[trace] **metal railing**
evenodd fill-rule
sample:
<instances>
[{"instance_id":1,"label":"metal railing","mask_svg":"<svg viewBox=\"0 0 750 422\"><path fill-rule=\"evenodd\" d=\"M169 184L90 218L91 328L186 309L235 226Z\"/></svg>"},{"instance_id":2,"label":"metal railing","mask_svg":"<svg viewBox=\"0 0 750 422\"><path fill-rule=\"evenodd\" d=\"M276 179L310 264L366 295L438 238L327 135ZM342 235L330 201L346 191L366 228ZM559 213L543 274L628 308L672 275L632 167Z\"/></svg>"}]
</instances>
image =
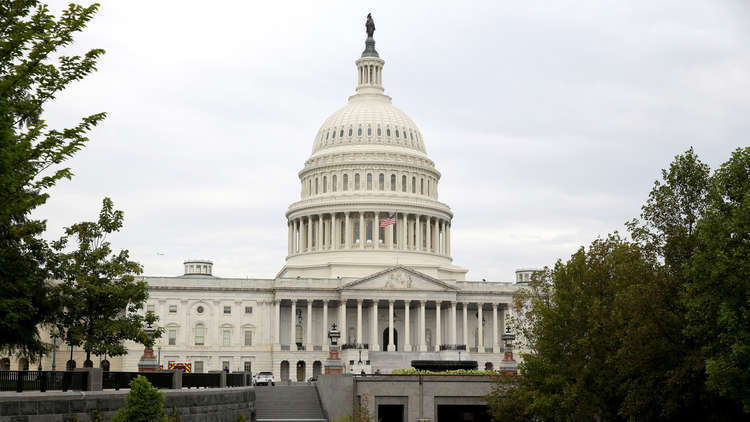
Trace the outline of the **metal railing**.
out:
<instances>
[{"instance_id":1,"label":"metal railing","mask_svg":"<svg viewBox=\"0 0 750 422\"><path fill-rule=\"evenodd\" d=\"M252 385L252 375L249 373L226 373L226 387L237 387L248 386Z\"/></svg>"},{"instance_id":2,"label":"metal railing","mask_svg":"<svg viewBox=\"0 0 750 422\"><path fill-rule=\"evenodd\" d=\"M156 387L161 389L163 388L170 389L173 385L173 376L172 371L142 372L132 372L108 371L103 373L102 388L118 390L121 388L128 388L131 381L139 375L146 377L151 384Z\"/></svg>"},{"instance_id":3,"label":"metal railing","mask_svg":"<svg viewBox=\"0 0 750 422\"><path fill-rule=\"evenodd\" d=\"M29 391L35 391L60 390L64 391L73 390L86 391L88 384L88 372L81 371L0 371L0 391L14 391L18 392Z\"/></svg>"},{"instance_id":4,"label":"metal railing","mask_svg":"<svg viewBox=\"0 0 750 422\"><path fill-rule=\"evenodd\" d=\"M221 387L221 377L222 373L184 373L182 376L182 384L183 388L217 388Z\"/></svg>"}]
</instances>

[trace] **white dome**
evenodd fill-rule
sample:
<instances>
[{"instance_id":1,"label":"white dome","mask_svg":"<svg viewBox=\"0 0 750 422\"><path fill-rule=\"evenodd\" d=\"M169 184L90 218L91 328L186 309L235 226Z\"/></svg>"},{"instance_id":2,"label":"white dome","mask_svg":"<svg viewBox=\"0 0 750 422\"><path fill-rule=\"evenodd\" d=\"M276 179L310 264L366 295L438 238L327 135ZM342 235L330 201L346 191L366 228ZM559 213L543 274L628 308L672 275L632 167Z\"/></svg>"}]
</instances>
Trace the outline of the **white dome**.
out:
<instances>
[{"instance_id":1,"label":"white dome","mask_svg":"<svg viewBox=\"0 0 750 422\"><path fill-rule=\"evenodd\" d=\"M358 94L350 97L348 104L331 115L320 128L313 146L313 154L328 148L352 145L380 145L398 146L425 153L425 149L422 136L412 119L402 111L391 104L390 97L380 94Z\"/></svg>"}]
</instances>

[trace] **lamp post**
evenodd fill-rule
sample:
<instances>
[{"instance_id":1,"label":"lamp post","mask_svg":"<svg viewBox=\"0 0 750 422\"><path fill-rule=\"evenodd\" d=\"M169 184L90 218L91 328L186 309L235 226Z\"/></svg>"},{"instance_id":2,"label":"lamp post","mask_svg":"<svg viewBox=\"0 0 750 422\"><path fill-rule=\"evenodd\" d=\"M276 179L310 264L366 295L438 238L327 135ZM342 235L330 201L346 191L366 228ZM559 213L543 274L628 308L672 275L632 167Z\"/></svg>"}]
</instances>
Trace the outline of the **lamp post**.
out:
<instances>
[{"instance_id":1,"label":"lamp post","mask_svg":"<svg viewBox=\"0 0 750 422\"><path fill-rule=\"evenodd\" d=\"M53 343L53 351L52 362L51 367L53 372L56 371L56 357L57 339L59 336L59 332L57 328L53 328L51 332L51 335Z\"/></svg>"},{"instance_id":2,"label":"lamp post","mask_svg":"<svg viewBox=\"0 0 750 422\"><path fill-rule=\"evenodd\" d=\"M334 322L328 334L330 341L329 355L328 358L325 362L325 368L324 372L326 375L333 374L343 374L344 370L344 366L339 356L339 350L338 341L341 335L339 330L337 328Z\"/></svg>"},{"instance_id":3,"label":"lamp post","mask_svg":"<svg viewBox=\"0 0 750 422\"><path fill-rule=\"evenodd\" d=\"M152 327L150 323L144 329L147 339L144 345L144 352L140 359L138 363L138 367L140 372L151 372L158 371L159 368L156 357L153 352L153 333L157 330Z\"/></svg>"},{"instance_id":4,"label":"lamp post","mask_svg":"<svg viewBox=\"0 0 750 422\"><path fill-rule=\"evenodd\" d=\"M515 375L517 372L517 363L514 358L513 353L513 344L515 339L515 335L511 331L510 327L506 325L506 332L502 335L502 339L504 343L505 347L504 357L500 364L500 371L509 375Z\"/></svg>"},{"instance_id":5,"label":"lamp post","mask_svg":"<svg viewBox=\"0 0 750 422\"><path fill-rule=\"evenodd\" d=\"M160 370L161 368L160 360L161 350L161 345L159 345L158 347L157 345L158 355L158 366Z\"/></svg>"}]
</instances>

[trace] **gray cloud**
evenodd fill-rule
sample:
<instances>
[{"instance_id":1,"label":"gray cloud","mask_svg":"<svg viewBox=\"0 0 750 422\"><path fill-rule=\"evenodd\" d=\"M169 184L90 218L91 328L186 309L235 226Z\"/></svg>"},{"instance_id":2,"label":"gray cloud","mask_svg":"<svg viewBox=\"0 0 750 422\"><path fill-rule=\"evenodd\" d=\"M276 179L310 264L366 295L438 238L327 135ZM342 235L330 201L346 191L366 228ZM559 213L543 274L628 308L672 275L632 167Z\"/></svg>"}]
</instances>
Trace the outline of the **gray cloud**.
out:
<instances>
[{"instance_id":1,"label":"gray cloud","mask_svg":"<svg viewBox=\"0 0 750 422\"><path fill-rule=\"evenodd\" d=\"M309 155L318 126L354 92L355 60L363 48L363 17L371 9L377 22L376 45L385 61L384 84L394 103L413 118L425 135L428 152L442 173L439 197L454 209L453 261L470 269L469 278L509 282L516 267L549 265L600 235L623 228L623 222L637 215L659 170L690 145L715 168L737 147L747 145L750 109L749 6L744 2L661 1L463 2L378 2L377 9L358 2L269 3L117 2L105 2L99 14L71 51L100 47L108 50L96 74L74 86L47 108L45 116L53 127L71 126L82 115L106 110L110 117L91 133L91 144L70 162L77 176L55 188L51 200L36 213L47 220L50 239L59 235L63 226L96 215L102 196L110 196L126 213L126 229L112 239L116 248L127 248L151 275L178 274L185 257L213 258L217 275L271 277L283 266L286 249L285 208L299 197L298 172Z\"/></svg>"}]
</instances>

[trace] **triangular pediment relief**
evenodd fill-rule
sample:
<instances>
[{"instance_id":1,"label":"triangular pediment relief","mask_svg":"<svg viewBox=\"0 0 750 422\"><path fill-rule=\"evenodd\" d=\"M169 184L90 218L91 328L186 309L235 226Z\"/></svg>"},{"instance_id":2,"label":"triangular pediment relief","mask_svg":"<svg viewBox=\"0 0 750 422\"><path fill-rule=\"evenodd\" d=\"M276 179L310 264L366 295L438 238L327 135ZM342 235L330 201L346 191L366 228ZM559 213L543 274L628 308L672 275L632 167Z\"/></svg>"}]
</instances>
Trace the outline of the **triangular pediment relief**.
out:
<instances>
[{"instance_id":1,"label":"triangular pediment relief","mask_svg":"<svg viewBox=\"0 0 750 422\"><path fill-rule=\"evenodd\" d=\"M458 288L447 283L422 273L406 267L400 266L396 266L360 279L345 284L342 288L346 290L393 290L416 291L456 291Z\"/></svg>"}]
</instances>

